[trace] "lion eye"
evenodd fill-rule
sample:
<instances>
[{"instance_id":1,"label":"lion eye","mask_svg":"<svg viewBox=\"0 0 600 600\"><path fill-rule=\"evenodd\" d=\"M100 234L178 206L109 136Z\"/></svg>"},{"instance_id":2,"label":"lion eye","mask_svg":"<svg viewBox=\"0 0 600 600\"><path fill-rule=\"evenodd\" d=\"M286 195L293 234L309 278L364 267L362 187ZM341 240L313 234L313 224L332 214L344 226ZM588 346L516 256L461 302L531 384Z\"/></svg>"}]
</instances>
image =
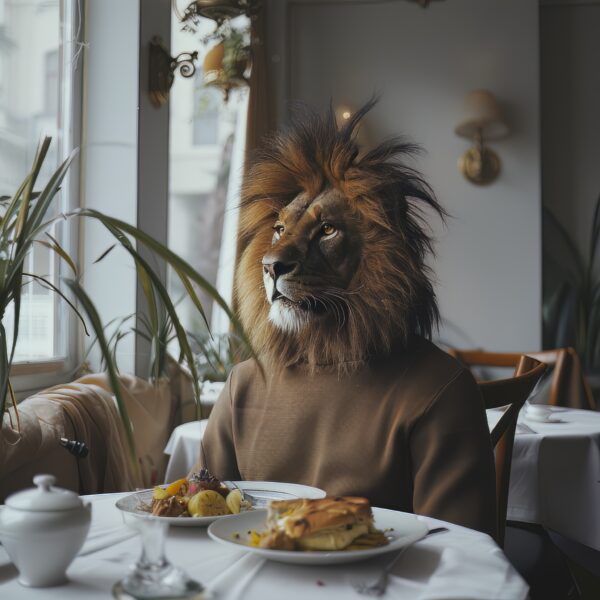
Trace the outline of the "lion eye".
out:
<instances>
[{"instance_id":1,"label":"lion eye","mask_svg":"<svg viewBox=\"0 0 600 600\"><path fill-rule=\"evenodd\" d=\"M336 228L332 225L328 223L323 223L321 230L324 235L329 236L335 233L336 232Z\"/></svg>"},{"instance_id":2,"label":"lion eye","mask_svg":"<svg viewBox=\"0 0 600 600\"><path fill-rule=\"evenodd\" d=\"M275 224L273 227L276 237L278 237L279 238L283 233L285 229L284 225L282 224Z\"/></svg>"}]
</instances>

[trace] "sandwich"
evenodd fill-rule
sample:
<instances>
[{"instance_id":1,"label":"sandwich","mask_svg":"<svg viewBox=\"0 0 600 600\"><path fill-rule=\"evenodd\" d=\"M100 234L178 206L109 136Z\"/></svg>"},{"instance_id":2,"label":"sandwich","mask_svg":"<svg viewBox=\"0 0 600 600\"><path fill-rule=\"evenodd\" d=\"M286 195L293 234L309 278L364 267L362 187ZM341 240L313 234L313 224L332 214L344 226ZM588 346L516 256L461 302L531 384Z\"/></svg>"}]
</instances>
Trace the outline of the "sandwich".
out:
<instances>
[{"instance_id":1,"label":"sandwich","mask_svg":"<svg viewBox=\"0 0 600 600\"><path fill-rule=\"evenodd\" d=\"M255 541L256 545L265 548L285 550L332 551L370 547L387 544L386 536L374 527L372 511L368 500L360 497L328 497L320 499L298 499L286 501L271 501L267 517L267 531L259 536Z\"/></svg>"}]
</instances>

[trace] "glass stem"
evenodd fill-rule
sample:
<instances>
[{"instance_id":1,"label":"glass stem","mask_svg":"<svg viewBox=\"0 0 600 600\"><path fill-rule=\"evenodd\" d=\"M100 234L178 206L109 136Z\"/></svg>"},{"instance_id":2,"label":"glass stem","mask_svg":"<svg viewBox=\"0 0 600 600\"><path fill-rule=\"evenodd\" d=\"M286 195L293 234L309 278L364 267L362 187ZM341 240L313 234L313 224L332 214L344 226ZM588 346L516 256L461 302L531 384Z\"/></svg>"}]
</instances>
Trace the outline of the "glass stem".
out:
<instances>
[{"instance_id":1,"label":"glass stem","mask_svg":"<svg viewBox=\"0 0 600 600\"><path fill-rule=\"evenodd\" d=\"M163 569L168 563L165 554L165 547L166 533L168 525L157 520L149 520L141 526L142 552L138 563L138 567L144 569Z\"/></svg>"}]
</instances>

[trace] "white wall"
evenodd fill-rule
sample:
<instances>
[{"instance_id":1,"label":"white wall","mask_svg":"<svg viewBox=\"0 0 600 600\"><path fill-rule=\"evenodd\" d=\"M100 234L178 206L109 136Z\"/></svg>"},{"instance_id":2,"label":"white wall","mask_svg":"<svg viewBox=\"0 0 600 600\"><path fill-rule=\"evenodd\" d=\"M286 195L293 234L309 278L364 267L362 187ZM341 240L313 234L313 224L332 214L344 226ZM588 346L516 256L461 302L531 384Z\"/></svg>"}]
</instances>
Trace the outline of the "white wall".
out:
<instances>
[{"instance_id":1,"label":"white wall","mask_svg":"<svg viewBox=\"0 0 600 600\"><path fill-rule=\"evenodd\" d=\"M286 99L301 99L325 108L332 97L335 103L358 106L375 91L380 91L383 99L367 120L368 137L375 141L391 134L405 133L428 151L417 163L452 216L445 230L436 220L432 223L438 240L438 256L434 265L438 281L437 289L443 316L463 332L444 327L440 336L454 345L474 345L492 350L525 350L539 348L541 341L541 284L538 23L537 0L456 0L432 3L427 10L407 1L383 3L301 0L271 1L270 43L281 120L285 118ZM471 185L456 170L457 159L469 146L452 132L460 116L463 96L475 87L493 90L503 105L512 130L509 138L492 144L503 162L503 173L493 185L484 188Z\"/></svg>"}]
</instances>

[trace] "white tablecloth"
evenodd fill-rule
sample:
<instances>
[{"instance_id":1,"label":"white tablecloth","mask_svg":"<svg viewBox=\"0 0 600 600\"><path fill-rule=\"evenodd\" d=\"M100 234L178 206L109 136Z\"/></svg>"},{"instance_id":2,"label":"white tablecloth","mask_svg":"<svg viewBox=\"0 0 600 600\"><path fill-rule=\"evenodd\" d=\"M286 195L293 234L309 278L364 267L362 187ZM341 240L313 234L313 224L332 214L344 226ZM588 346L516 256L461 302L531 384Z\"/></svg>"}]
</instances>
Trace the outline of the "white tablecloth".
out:
<instances>
[{"instance_id":1,"label":"white tablecloth","mask_svg":"<svg viewBox=\"0 0 600 600\"><path fill-rule=\"evenodd\" d=\"M342 565L323 567L283 565L235 550L210 540L204 528L171 528L166 545L167 556L175 564L186 569L190 575L204 584L222 600L307 600L364 599L352 589L352 583L371 579L387 561L385 556L346 566ZM450 532L430 537L408 550L394 570L387 597L425 600L458 599L494 599L518 600L527 597L527 586L507 561L501 550L487 535L432 519L423 518L431 528L443 524L450 528ZM122 538L130 534L114 504L120 494L91 496L92 505L92 526L84 550L88 553L75 559L68 571L69 584L53 588L39 589L23 588L16 580L17 573L0 546L0 597L4 599L35 600L92 600L109 598L112 585L126 574L129 566L139 557L140 541L136 537Z\"/></svg>"},{"instance_id":2,"label":"white tablecloth","mask_svg":"<svg viewBox=\"0 0 600 600\"><path fill-rule=\"evenodd\" d=\"M170 437L164 450L165 454L170 455L165 474L165 482L172 482L186 476L200 457L200 442L207 423L207 419L199 421L194 421L181 425L174 429Z\"/></svg>"},{"instance_id":3,"label":"white tablecloth","mask_svg":"<svg viewBox=\"0 0 600 600\"><path fill-rule=\"evenodd\" d=\"M600 413L585 410L555 409L552 416L561 422L541 423L527 418L522 410L514 443L507 519L539 524L566 537L600 551ZM500 411L492 410L488 412L488 421L491 428L501 416ZM528 432L526 428L531 428L535 433Z\"/></svg>"}]
</instances>

